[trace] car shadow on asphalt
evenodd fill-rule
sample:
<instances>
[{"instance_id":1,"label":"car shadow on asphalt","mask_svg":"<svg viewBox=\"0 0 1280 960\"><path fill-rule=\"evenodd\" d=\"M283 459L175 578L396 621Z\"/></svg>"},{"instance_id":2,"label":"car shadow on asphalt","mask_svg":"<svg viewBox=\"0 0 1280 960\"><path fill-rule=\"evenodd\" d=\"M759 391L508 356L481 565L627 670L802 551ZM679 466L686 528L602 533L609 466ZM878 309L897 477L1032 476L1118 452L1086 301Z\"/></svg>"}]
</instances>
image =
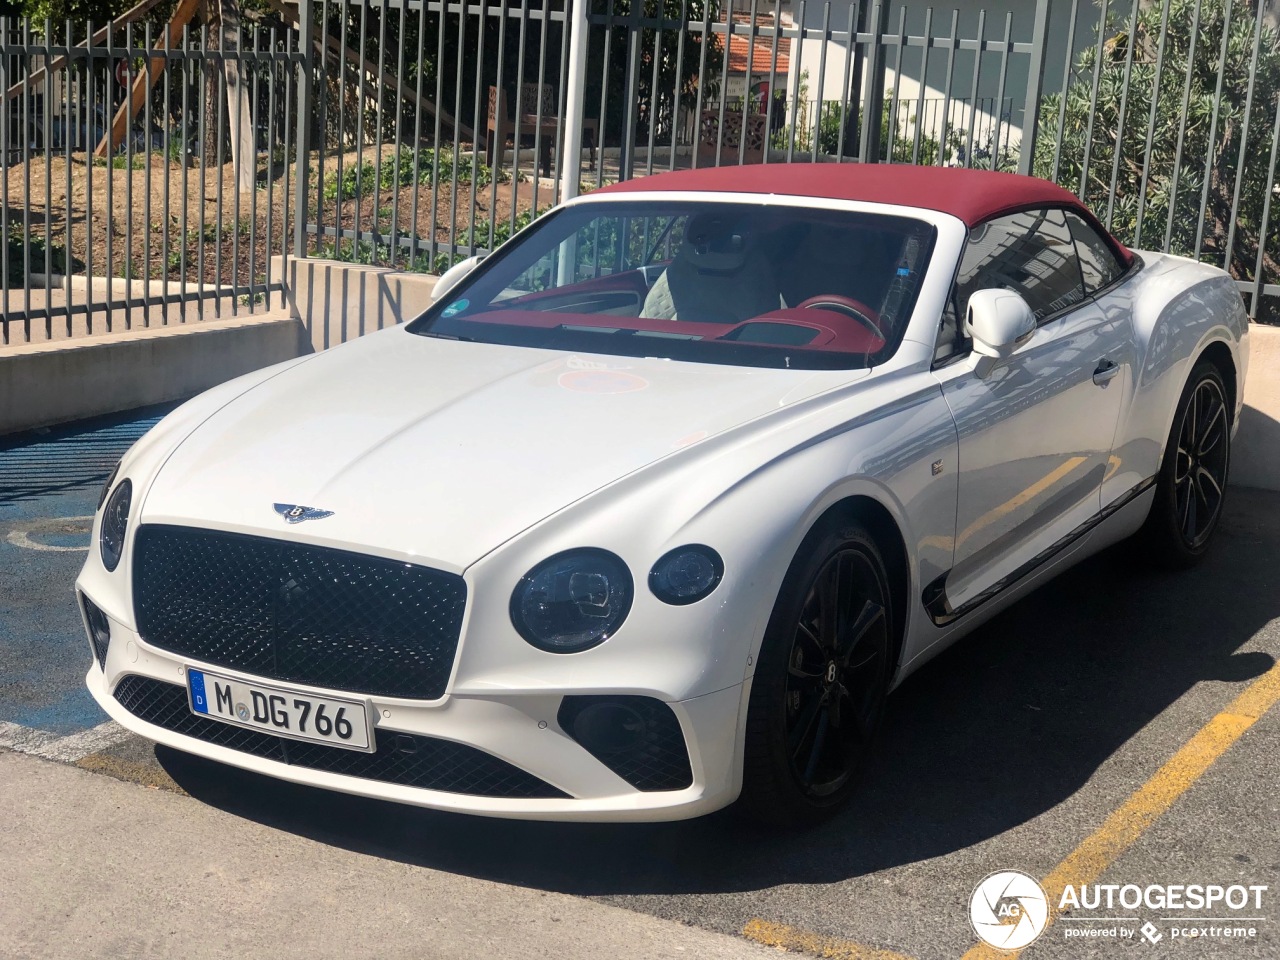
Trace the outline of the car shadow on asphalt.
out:
<instances>
[{"instance_id":1,"label":"car shadow on asphalt","mask_svg":"<svg viewBox=\"0 0 1280 960\"><path fill-rule=\"evenodd\" d=\"M83 489L96 490L108 477L124 453L162 418L178 406L178 402L170 402L79 421L0 437L0 507L12 504L29 503Z\"/></svg>"},{"instance_id":2,"label":"car shadow on asphalt","mask_svg":"<svg viewBox=\"0 0 1280 960\"><path fill-rule=\"evenodd\" d=\"M865 784L846 811L819 828L790 833L753 827L727 811L693 821L664 824L546 824L444 814L292 785L157 747L157 757L171 777L195 798L237 815L350 850L460 874L577 895L601 896L743 892L784 884L830 883L951 853L1015 828L1069 798L1125 743L1197 683L1242 683L1267 671L1275 660L1266 652L1240 649L1280 613L1280 495L1233 488L1219 539L1206 562L1190 572L1154 572L1131 543L1111 548L1047 584L926 666L895 692L876 754L865 770ZM1231 690L1213 694L1211 713L1229 701ZM1138 787L1145 770L1123 792Z\"/></svg>"}]
</instances>

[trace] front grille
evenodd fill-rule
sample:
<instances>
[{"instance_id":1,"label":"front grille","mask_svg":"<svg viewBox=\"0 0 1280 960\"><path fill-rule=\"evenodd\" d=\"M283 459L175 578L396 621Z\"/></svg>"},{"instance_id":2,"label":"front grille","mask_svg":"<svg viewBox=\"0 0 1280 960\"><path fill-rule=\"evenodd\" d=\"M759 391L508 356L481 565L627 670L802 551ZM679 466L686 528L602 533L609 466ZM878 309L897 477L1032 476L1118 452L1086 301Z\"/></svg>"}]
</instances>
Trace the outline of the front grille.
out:
<instances>
[{"instance_id":1,"label":"front grille","mask_svg":"<svg viewBox=\"0 0 1280 960\"><path fill-rule=\"evenodd\" d=\"M677 790L689 787L693 781L688 752L678 718L668 705L657 699L639 696L565 696L556 718L562 729L598 760L638 790L649 792ZM617 708L604 723L590 723L591 713L607 707Z\"/></svg>"},{"instance_id":2,"label":"front grille","mask_svg":"<svg viewBox=\"0 0 1280 960\"><path fill-rule=\"evenodd\" d=\"M283 738L198 716L189 710L186 688L132 674L120 680L113 695L123 707L138 718L171 731L291 765L365 779L452 793L498 798L566 798L570 796L529 773L473 747L444 740L374 728L376 753L364 753Z\"/></svg>"},{"instance_id":3,"label":"front grille","mask_svg":"<svg viewBox=\"0 0 1280 960\"><path fill-rule=\"evenodd\" d=\"M363 694L431 699L443 696L456 653L466 596L466 584L460 576L403 562L271 539L150 523L139 527L134 543L133 580L138 631L146 642L179 655L265 677Z\"/></svg>"}]
</instances>

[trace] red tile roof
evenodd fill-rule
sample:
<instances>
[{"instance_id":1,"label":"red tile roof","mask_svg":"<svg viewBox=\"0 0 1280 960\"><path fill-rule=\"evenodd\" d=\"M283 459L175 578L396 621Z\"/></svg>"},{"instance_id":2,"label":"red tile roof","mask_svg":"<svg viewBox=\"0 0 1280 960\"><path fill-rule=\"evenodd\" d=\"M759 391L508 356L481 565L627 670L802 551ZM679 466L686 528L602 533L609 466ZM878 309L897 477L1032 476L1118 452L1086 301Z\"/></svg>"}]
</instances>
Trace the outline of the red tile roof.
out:
<instances>
[{"instance_id":1,"label":"red tile roof","mask_svg":"<svg viewBox=\"0 0 1280 960\"><path fill-rule=\"evenodd\" d=\"M734 35L730 37L728 74L747 74L748 52L750 48L751 74L769 74L773 63L773 38L772 34L758 35L753 39L746 35ZM785 76L789 71L789 61L791 37L779 37L777 63L774 73ZM756 17L757 28L772 30L775 18L768 14L761 14ZM748 25L751 21L750 15L734 13L734 25Z\"/></svg>"}]
</instances>

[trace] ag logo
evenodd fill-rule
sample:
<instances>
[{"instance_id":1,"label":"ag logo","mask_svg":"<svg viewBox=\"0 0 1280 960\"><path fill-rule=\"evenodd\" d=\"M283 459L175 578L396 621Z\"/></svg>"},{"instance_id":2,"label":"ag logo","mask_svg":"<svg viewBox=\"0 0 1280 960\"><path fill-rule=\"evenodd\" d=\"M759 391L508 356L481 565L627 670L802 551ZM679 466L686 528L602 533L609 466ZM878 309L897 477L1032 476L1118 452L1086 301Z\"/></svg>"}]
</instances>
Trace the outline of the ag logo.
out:
<instances>
[{"instance_id":1,"label":"ag logo","mask_svg":"<svg viewBox=\"0 0 1280 960\"><path fill-rule=\"evenodd\" d=\"M969 908L971 924L976 935L988 945L1004 950L1018 950L1035 941L1044 930L1048 917L1048 901L1043 889L1035 879L1019 871L999 871L988 876L979 883L971 896Z\"/></svg>"}]
</instances>

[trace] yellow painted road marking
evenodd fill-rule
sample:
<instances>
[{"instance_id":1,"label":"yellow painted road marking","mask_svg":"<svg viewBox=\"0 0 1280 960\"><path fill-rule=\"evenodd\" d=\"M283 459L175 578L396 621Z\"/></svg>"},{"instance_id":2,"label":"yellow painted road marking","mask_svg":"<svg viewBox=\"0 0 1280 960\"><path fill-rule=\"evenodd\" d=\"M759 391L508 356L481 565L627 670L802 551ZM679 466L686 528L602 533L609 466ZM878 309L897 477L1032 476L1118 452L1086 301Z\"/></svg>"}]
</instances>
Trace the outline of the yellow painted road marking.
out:
<instances>
[{"instance_id":1,"label":"yellow painted road marking","mask_svg":"<svg viewBox=\"0 0 1280 960\"><path fill-rule=\"evenodd\" d=\"M753 919L747 923L742 932L744 937L767 946L793 951L802 951L831 960L914 960L909 956L891 951L870 947L845 939L814 934L788 925L774 923L761 919Z\"/></svg>"},{"instance_id":2,"label":"yellow painted road marking","mask_svg":"<svg viewBox=\"0 0 1280 960\"><path fill-rule=\"evenodd\" d=\"M1092 884L1122 854L1221 756L1261 717L1280 700L1280 667L1279 663L1256 680L1190 739L1140 788L1109 816L1102 826L1074 850L1041 881L1051 907L1047 926L1052 924L1057 915L1056 906L1065 887ZM1010 960L1022 951L1005 951L979 944L964 954L963 960Z\"/></svg>"}]
</instances>

